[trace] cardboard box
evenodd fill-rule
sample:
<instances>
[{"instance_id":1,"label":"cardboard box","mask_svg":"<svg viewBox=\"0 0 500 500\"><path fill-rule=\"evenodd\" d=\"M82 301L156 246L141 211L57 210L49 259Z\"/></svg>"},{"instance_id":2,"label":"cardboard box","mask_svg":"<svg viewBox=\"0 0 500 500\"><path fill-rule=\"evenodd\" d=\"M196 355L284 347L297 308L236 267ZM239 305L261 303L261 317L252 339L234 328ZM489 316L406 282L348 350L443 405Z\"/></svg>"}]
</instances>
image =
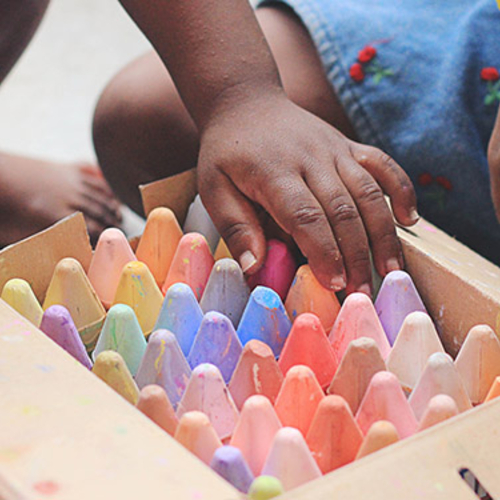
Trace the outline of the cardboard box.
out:
<instances>
[{"instance_id":1,"label":"cardboard box","mask_svg":"<svg viewBox=\"0 0 500 500\"><path fill-rule=\"evenodd\" d=\"M106 499L236 500L243 496L218 476L4 303L0 301L0 500L41 499L73 500ZM282 500L435 499L471 500L479 498L459 475L464 468L472 471L493 498L500 498L500 399L477 408L283 495ZM469 328L476 323L488 323L500 335L500 270L426 222L422 221L410 231L399 230L407 265L430 312L437 324L447 349L455 354ZM61 257L73 256L88 266L91 251L81 215L75 215L40 234L0 252L0 286L10 278L20 276L30 281L39 299L43 299L53 268ZM187 174L143 188L147 212L167 199L182 221L188 203L195 194L194 173Z\"/></svg>"}]
</instances>

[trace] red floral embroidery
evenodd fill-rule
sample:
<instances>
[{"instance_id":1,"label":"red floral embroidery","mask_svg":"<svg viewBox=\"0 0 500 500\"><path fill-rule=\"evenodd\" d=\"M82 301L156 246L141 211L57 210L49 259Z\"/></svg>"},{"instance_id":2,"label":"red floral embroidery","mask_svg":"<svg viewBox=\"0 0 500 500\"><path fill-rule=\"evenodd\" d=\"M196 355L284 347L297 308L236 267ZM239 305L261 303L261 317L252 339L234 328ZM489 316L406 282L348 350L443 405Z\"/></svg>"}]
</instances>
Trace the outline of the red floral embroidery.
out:
<instances>
[{"instance_id":1,"label":"red floral embroidery","mask_svg":"<svg viewBox=\"0 0 500 500\"><path fill-rule=\"evenodd\" d=\"M432 184L434 180L432 175L430 173L426 172L419 175L418 180L419 185L424 186L428 186Z\"/></svg>"},{"instance_id":2,"label":"red floral embroidery","mask_svg":"<svg viewBox=\"0 0 500 500\"><path fill-rule=\"evenodd\" d=\"M435 181L445 189L448 191L452 191L453 188L450 180L444 176L436 176Z\"/></svg>"},{"instance_id":3,"label":"red floral embroidery","mask_svg":"<svg viewBox=\"0 0 500 500\"><path fill-rule=\"evenodd\" d=\"M500 77L500 73L496 68L492 67L485 67L481 70L480 75L481 79L487 82L487 93L484 100L484 104L487 106L493 105L498 101L500 101L500 81L498 81Z\"/></svg>"},{"instance_id":4,"label":"red floral embroidery","mask_svg":"<svg viewBox=\"0 0 500 500\"><path fill-rule=\"evenodd\" d=\"M357 63L354 63L350 68L349 72L351 77L354 81L359 82L363 81L365 77L365 73L361 64Z\"/></svg>"},{"instance_id":5,"label":"red floral embroidery","mask_svg":"<svg viewBox=\"0 0 500 500\"><path fill-rule=\"evenodd\" d=\"M376 48L373 47L368 45L363 48L358 54L358 61L361 63L366 63L370 61L376 56L377 52Z\"/></svg>"},{"instance_id":6,"label":"red floral embroidery","mask_svg":"<svg viewBox=\"0 0 500 500\"><path fill-rule=\"evenodd\" d=\"M486 81L497 81L500 77L500 75L497 69L493 67L486 67L482 69L480 74L481 78L482 79Z\"/></svg>"}]
</instances>

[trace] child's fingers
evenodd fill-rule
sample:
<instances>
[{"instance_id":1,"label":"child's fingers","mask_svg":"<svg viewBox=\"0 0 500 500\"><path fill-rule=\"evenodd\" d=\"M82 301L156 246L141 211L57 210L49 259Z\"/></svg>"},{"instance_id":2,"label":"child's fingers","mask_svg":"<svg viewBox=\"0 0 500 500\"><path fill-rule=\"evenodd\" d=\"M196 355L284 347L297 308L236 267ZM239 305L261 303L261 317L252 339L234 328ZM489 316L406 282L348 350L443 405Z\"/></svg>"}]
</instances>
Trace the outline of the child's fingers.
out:
<instances>
[{"instance_id":1,"label":"child's fingers","mask_svg":"<svg viewBox=\"0 0 500 500\"><path fill-rule=\"evenodd\" d=\"M234 258L238 260L244 272L251 274L258 270L264 262L266 250L265 236L253 205L234 185L228 177L214 168L212 168L209 175L205 174L199 185L199 190L204 204L220 234L224 240Z\"/></svg>"},{"instance_id":2,"label":"child's fingers","mask_svg":"<svg viewBox=\"0 0 500 500\"><path fill-rule=\"evenodd\" d=\"M371 296L371 270L368 241L365 229L356 205L351 195L340 178L335 168L326 169L314 165L306 171L306 182L320 202L325 211L343 256L348 278L347 292L361 291Z\"/></svg>"},{"instance_id":3,"label":"child's fingers","mask_svg":"<svg viewBox=\"0 0 500 500\"><path fill-rule=\"evenodd\" d=\"M381 187L386 194L390 197L392 207L396 220L401 224L405 226L409 226L414 224L418 221L417 202L413 185L409 177L404 171L391 157L380 150L371 146L351 143L351 151L354 158L361 166L365 168Z\"/></svg>"},{"instance_id":4,"label":"child's fingers","mask_svg":"<svg viewBox=\"0 0 500 500\"><path fill-rule=\"evenodd\" d=\"M304 256L308 258L311 268L320 282L327 288L337 291L346 287L346 275L342 256L324 210L302 178L298 175L287 174L276 177L267 183L258 200L282 228L291 235L299 247Z\"/></svg>"},{"instance_id":5,"label":"child's fingers","mask_svg":"<svg viewBox=\"0 0 500 500\"><path fill-rule=\"evenodd\" d=\"M401 269L404 264L400 242L396 233L394 221L390 210L385 200L384 195L380 187L370 174L365 169L349 158L345 158L338 166L342 180L354 199L363 220L364 226L368 235L376 269L383 276L392 271Z\"/></svg>"}]
</instances>

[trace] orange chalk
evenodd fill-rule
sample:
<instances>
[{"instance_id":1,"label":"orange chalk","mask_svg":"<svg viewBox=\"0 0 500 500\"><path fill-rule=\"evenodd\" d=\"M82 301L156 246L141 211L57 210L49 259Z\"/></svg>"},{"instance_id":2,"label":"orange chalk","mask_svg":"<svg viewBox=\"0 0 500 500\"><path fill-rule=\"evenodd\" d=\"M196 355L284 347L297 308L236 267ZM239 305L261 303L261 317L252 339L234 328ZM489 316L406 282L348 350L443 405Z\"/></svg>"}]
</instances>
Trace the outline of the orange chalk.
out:
<instances>
[{"instance_id":1,"label":"orange chalk","mask_svg":"<svg viewBox=\"0 0 500 500\"><path fill-rule=\"evenodd\" d=\"M486 397L491 386L497 376L500 376L500 343L494 331L488 325L477 325L470 330L455 360L455 364L461 376L470 399L473 405L481 404Z\"/></svg>"},{"instance_id":2,"label":"orange chalk","mask_svg":"<svg viewBox=\"0 0 500 500\"><path fill-rule=\"evenodd\" d=\"M424 369L430 355L436 352L445 352L431 318L426 313L420 312L413 312L407 316L396 339L391 351L386 361L388 370L397 376L404 390L408 394L413 390Z\"/></svg>"},{"instance_id":3,"label":"orange chalk","mask_svg":"<svg viewBox=\"0 0 500 500\"><path fill-rule=\"evenodd\" d=\"M199 411L191 411L184 414L181 418L174 436L176 440L205 463L209 465L212 458L216 450L222 446L222 444L208 417L203 413Z\"/></svg>"},{"instance_id":4,"label":"orange chalk","mask_svg":"<svg viewBox=\"0 0 500 500\"><path fill-rule=\"evenodd\" d=\"M356 419L363 433L366 434L373 423L380 420L386 420L393 423L402 439L414 434L417 428L417 421L396 376L389 372L383 371L375 374L371 381L364 397L357 412Z\"/></svg>"},{"instance_id":5,"label":"orange chalk","mask_svg":"<svg viewBox=\"0 0 500 500\"><path fill-rule=\"evenodd\" d=\"M444 353L435 353L430 356L426 366L415 388L410 395L409 402L418 420L421 419L424 412L431 398L436 395L441 394L446 394L454 399L460 412L473 408L461 377L450 356Z\"/></svg>"},{"instance_id":6,"label":"orange chalk","mask_svg":"<svg viewBox=\"0 0 500 500\"><path fill-rule=\"evenodd\" d=\"M266 344L256 339L252 339L245 346L233 374L228 386L235 403L240 410L244 403L250 396L258 394L265 396L274 404L275 400L283 382L283 375L280 368L270 347Z\"/></svg>"},{"instance_id":7,"label":"orange chalk","mask_svg":"<svg viewBox=\"0 0 500 500\"><path fill-rule=\"evenodd\" d=\"M313 372L308 366L298 365L293 367L288 371L275 403L275 410L283 426L293 427L301 431L304 437L306 436L315 413L320 402L325 396Z\"/></svg>"},{"instance_id":8,"label":"orange chalk","mask_svg":"<svg viewBox=\"0 0 500 500\"><path fill-rule=\"evenodd\" d=\"M301 314L307 312L314 313L320 320L325 331L330 331L340 310L340 305L335 293L323 287L316 278L307 264L302 266L297 270L296 274L286 298L285 307L288 313L289 317L293 320Z\"/></svg>"},{"instance_id":9,"label":"orange chalk","mask_svg":"<svg viewBox=\"0 0 500 500\"><path fill-rule=\"evenodd\" d=\"M351 342L347 349L328 390L328 394L335 394L343 397L349 405L353 413L356 413L372 378L375 373L386 370L385 364L375 341L370 338L362 337Z\"/></svg>"},{"instance_id":10,"label":"orange chalk","mask_svg":"<svg viewBox=\"0 0 500 500\"><path fill-rule=\"evenodd\" d=\"M68 310L87 350L93 349L104 320L106 313L103 306L79 262L73 258L64 258L57 265L46 293L43 309L47 309L53 305L62 305Z\"/></svg>"},{"instance_id":11,"label":"orange chalk","mask_svg":"<svg viewBox=\"0 0 500 500\"><path fill-rule=\"evenodd\" d=\"M338 360L340 362L350 342L361 337L368 337L374 339L377 344L383 359L386 359L390 351L390 345L383 329L372 302L365 294L359 293L351 293L345 300L335 322L329 337Z\"/></svg>"},{"instance_id":12,"label":"orange chalk","mask_svg":"<svg viewBox=\"0 0 500 500\"><path fill-rule=\"evenodd\" d=\"M226 258L233 259L233 258L225 242L221 237L219 241L219 242L214 254L214 260L217 261Z\"/></svg>"},{"instance_id":13,"label":"orange chalk","mask_svg":"<svg viewBox=\"0 0 500 500\"><path fill-rule=\"evenodd\" d=\"M322 388L326 388L331 382L337 368L337 360L327 336L318 317L311 313L304 313L297 317L286 340L282 351L280 355L278 363L284 375L285 375L292 366L299 365L309 366L315 374L318 381Z\"/></svg>"},{"instance_id":14,"label":"orange chalk","mask_svg":"<svg viewBox=\"0 0 500 500\"><path fill-rule=\"evenodd\" d=\"M491 401L492 400L500 396L500 376L496 377L484 401L485 402Z\"/></svg>"},{"instance_id":15,"label":"orange chalk","mask_svg":"<svg viewBox=\"0 0 500 500\"><path fill-rule=\"evenodd\" d=\"M163 388L157 385L152 384L144 387L140 392L137 408L159 426L168 433L173 436L176 430L178 422L175 412Z\"/></svg>"},{"instance_id":16,"label":"orange chalk","mask_svg":"<svg viewBox=\"0 0 500 500\"><path fill-rule=\"evenodd\" d=\"M260 474L275 435L282 426L269 400L265 397L261 395L254 395L247 400L244 405L230 442L231 446L237 447L241 451L254 475L257 476Z\"/></svg>"},{"instance_id":17,"label":"orange chalk","mask_svg":"<svg viewBox=\"0 0 500 500\"><path fill-rule=\"evenodd\" d=\"M323 474L327 473L353 461L363 440L363 436L345 400L341 396L331 395L324 398L319 405L308 432L306 440L311 452Z\"/></svg>"},{"instance_id":18,"label":"orange chalk","mask_svg":"<svg viewBox=\"0 0 500 500\"><path fill-rule=\"evenodd\" d=\"M118 285L123 268L128 263L136 260L135 256L123 232L115 228L108 228L102 232L98 240L90 265L88 273L88 277L101 301L107 310L111 307Z\"/></svg>"},{"instance_id":19,"label":"orange chalk","mask_svg":"<svg viewBox=\"0 0 500 500\"><path fill-rule=\"evenodd\" d=\"M114 299L113 304L125 304L132 308L135 314L143 332L146 337L152 332L157 318L162 307L163 297L151 273L144 262L134 261L125 265L123 269Z\"/></svg>"},{"instance_id":20,"label":"orange chalk","mask_svg":"<svg viewBox=\"0 0 500 500\"><path fill-rule=\"evenodd\" d=\"M372 424L365 437L356 457L357 460L386 447L399 441L399 437L395 426L390 422L384 420L380 420Z\"/></svg>"},{"instance_id":21,"label":"orange chalk","mask_svg":"<svg viewBox=\"0 0 500 500\"><path fill-rule=\"evenodd\" d=\"M137 248L136 255L138 260L145 263L148 267L153 275L159 287L163 285L170 267L176 250L183 234L175 215L171 210L165 207L157 207L149 213L144 231Z\"/></svg>"},{"instance_id":22,"label":"orange chalk","mask_svg":"<svg viewBox=\"0 0 500 500\"><path fill-rule=\"evenodd\" d=\"M188 233L181 238L162 288L164 295L172 284L180 282L188 284L190 286L199 301L202 296L214 263L214 260L207 243L204 237L198 233Z\"/></svg>"},{"instance_id":23,"label":"orange chalk","mask_svg":"<svg viewBox=\"0 0 500 500\"><path fill-rule=\"evenodd\" d=\"M418 428L419 432L448 419L454 416L458 415L459 411L455 401L450 396L443 394L438 394L431 399L421 419Z\"/></svg>"}]
</instances>

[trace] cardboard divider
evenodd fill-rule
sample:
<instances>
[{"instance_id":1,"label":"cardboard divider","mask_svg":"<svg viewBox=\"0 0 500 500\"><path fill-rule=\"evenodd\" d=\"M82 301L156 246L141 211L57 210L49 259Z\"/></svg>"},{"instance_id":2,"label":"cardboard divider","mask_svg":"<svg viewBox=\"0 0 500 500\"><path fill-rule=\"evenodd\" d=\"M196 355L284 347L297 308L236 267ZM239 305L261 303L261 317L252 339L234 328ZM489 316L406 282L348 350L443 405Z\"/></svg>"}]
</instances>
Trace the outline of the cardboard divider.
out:
<instances>
[{"instance_id":1,"label":"cardboard divider","mask_svg":"<svg viewBox=\"0 0 500 500\"><path fill-rule=\"evenodd\" d=\"M92 257L92 249L87 231L83 214L75 213L45 230L15 244L7 247L0 251L0 288L1 290L7 281L13 278L23 278L30 284L40 302L42 303L55 267L60 260L66 257L73 257L81 263L85 271L87 271Z\"/></svg>"}]
</instances>

